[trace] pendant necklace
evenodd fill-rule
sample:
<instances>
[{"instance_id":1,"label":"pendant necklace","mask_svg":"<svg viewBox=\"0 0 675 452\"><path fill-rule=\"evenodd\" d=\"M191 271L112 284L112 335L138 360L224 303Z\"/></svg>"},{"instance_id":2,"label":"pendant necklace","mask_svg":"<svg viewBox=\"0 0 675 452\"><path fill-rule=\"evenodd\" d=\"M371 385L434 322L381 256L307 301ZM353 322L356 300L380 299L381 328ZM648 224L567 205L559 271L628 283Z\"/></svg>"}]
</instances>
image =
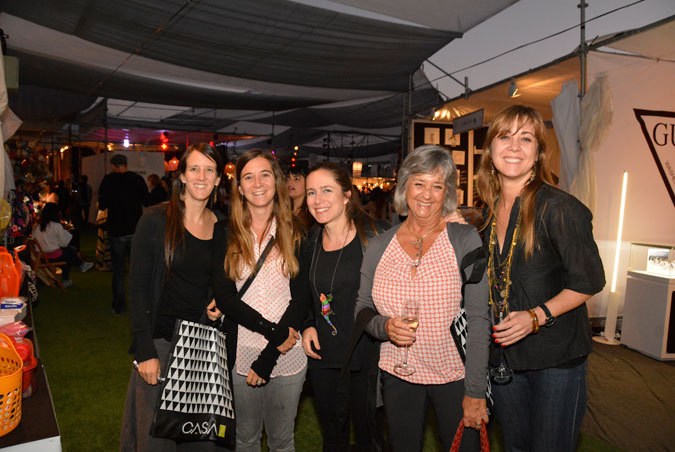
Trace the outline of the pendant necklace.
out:
<instances>
[{"instance_id":1,"label":"pendant necklace","mask_svg":"<svg viewBox=\"0 0 675 452\"><path fill-rule=\"evenodd\" d=\"M421 263L423 245L423 241L435 230L438 225L435 225L431 230L424 234L409 242L415 247L416 252L416 256L410 265L413 267L418 267ZM411 227L407 225L408 230L410 231L413 236L416 236Z\"/></svg>"},{"instance_id":2,"label":"pendant necklace","mask_svg":"<svg viewBox=\"0 0 675 452\"><path fill-rule=\"evenodd\" d=\"M324 231L315 243L312 260L314 264L313 281L313 285L314 291L321 303L321 315L332 328L331 335L336 337L337 333L337 329L330 319L330 315L336 313L332 310L331 303L333 300L333 291L334 279L339 265L340 259L346 244L347 239L351 230L351 225L350 225L345 236L342 247L338 256L331 279L330 290L327 294L321 293L320 295L317 290L316 277L316 272L321 251L323 247L322 243ZM321 244L317 254L317 247L320 242Z\"/></svg>"},{"instance_id":3,"label":"pendant necklace","mask_svg":"<svg viewBox=\"0 0 675 452\"><path fill-rule=\"evenodd\" d=\"M493 219L491 223L491 228L489 241L488 274L488 279L490 287L489 294L489 304L499 309L502 314L508 312L509 307L508 301L511 283L511 271L512 261L518 238L521 219L520 207L516 223L513 233L508 255L504 263L500 262L499 254L495 259L495 253L500 254L496 247L497 242L496 231L496 215L493 214ZM493 290L497 292L502 300L496 302L493 298Z\"/></svg>"}]
</instances>

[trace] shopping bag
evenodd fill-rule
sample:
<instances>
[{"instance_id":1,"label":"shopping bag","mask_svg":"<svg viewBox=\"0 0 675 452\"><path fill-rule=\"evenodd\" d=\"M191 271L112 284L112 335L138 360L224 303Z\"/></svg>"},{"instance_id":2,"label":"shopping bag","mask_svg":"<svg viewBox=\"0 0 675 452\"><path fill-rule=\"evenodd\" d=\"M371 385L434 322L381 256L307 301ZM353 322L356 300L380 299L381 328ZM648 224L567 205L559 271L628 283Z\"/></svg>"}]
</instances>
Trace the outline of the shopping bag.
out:
<instances>
[{"instance_id":1,"label":"shopping bag","mask_svg":"<svg viewBox=\"0 0 675 452\"><path fill-rule=\"evenodd\" d=\"M166 438L178 441L190 441L211 440L234 451L235 445L235 418L232 386L227 364L226 335L214 327L179 319L176 323L168 365L162 370L163 386L151 428L151 436L158 438Z\"/></svg>"}]
</instances>

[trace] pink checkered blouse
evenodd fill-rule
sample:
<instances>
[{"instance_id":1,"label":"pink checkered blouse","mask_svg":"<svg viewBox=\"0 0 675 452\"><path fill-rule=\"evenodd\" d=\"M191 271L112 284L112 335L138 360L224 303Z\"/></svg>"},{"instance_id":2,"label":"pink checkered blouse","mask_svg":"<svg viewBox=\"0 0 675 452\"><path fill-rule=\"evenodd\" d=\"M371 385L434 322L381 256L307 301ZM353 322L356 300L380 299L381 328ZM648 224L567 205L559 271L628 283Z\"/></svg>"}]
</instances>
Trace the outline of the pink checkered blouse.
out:
<instances>
[{"instance_id":1,"label":"pink checkered blouse","mask_svg":"<svg viewBox=\"0 0 675 452\"><path fill-rule=\"evenodd\" d=\"M411 383L422 384L443 384L463 379L465 375L464 366L457 351L449 329L455 315L459 312L461 297L461 280L454 250L447 234L442 231L422 258L414 279L411 279L411 266L413 261L402 248L396 236L392 239L381 258L374 275L372 295L375 306L381 315L392 317L401 315L404 299L416 299L420 305L419 324L416 334L416 341L409 349L408 363L415 367L416 372L409 376L399 376L393 371L395 364L403 360L405 349L387 341L381 345L379 368Z\"/></svg>"}]
</instances>

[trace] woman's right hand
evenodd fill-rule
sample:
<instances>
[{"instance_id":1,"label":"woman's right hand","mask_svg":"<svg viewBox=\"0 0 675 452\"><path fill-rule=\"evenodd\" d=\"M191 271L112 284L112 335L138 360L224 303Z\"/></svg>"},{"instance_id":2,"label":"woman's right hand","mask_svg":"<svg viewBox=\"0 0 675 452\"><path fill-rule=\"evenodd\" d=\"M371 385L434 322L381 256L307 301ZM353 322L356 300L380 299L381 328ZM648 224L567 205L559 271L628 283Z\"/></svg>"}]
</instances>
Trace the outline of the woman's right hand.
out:
<instances>
[{"instance_id":1,"label":"woman's right hand","mask_svg":"<svg viewBox=\"0 0 675 452\"><path fill-rule=\"evenodd\" d=\"M284 355L294 347L297 341L300 337L299 333L291 327L289 327L289 335L287 339L283 343L276 348L280 353Z\"/></svg>"},{"instance_id":2,"label":"woman's right hand","mask_svg":"<svg viewBox=\"0 0 675 452\"><path fill-rule=\"evenodd\" d=\"M160 366L159 359L153 358L142 362L138 364L137 370L142 379L147 383L151 385L157 385L160 374Z\"/></svg>"},{"instance_id":3,"label":"woman's right hand","mask_svg":"<svg viewBox=\"0 0 675 452\"><path fill-rule=\"evenodd\" d=\"M404 322L402 315L388 319L385 324L386 331L391 342L398 346L411 346L415 341L416 337L414 332L410 329L410 325Z\"/></svg>"},{"instance_id":4,"label":"woman's right hand","mask_svg":"<svg viewBox=\"0 0 675 452\"><path fill-rule=\"evenodd\" d=\"M302 338L302 342L303 348L307 356L321 361L321 356L312 349L312 344L316 350L320 350L320 347L317 330L313 327L309 327L303 331Z\"/></svg>"}]
</instances>

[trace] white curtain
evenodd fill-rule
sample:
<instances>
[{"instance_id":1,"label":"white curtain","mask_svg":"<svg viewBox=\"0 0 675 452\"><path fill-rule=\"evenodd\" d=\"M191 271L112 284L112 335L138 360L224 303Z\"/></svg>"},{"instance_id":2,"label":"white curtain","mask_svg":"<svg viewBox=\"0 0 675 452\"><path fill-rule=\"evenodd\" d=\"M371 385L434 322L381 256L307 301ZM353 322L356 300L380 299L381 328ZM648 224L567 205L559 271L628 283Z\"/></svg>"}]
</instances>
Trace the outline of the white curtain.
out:
<instances>
[{"instance_id":1,"label":"white curtain","mask_svg":"<svg viewBox=\"0 0 675 452\"><path fill-rule=\"evenodd\" d=\"M11 110L8 105L8 100L5 77L4 66L4 58L0 58L0 143L3 143L0 159L0 189L2 189L2 197L6 199L6 194L11 190L15 188L14 176L10 158L4 148L4 142L13 136L20 126L22 122Z\"/></svg>"},{"instance_id":2,"label":"white curtain","mask_svg":"<svg viewBox=\"0 0 675 452\"><path fill-rule=\"evenodd\" d=\"M579 149L578 136L580 117L579 111L578 82L574 79L562 85L561 93L551 101L551 105L553 114L552 120L560 150L560 157L561 161L559 179L559 187L565 191L569 191L573 181L576 172L580 150Z\"/></svg>"},{"instance_id":3,"label":"white curtain","mask_svg":"<svg viewBox=\"0 0 675 452\"><path fill-rule=\"evenodd\" d=\"M582 149L575 177L571 185L570 192L587 206L595 216L596 195L595 170L592 153L598 149L606 137L612 121L613 111L613 103L606 72L597 75L594 81L583 98L581 107L582 115L579 137Z\"/></svg>"}]
</instances>

